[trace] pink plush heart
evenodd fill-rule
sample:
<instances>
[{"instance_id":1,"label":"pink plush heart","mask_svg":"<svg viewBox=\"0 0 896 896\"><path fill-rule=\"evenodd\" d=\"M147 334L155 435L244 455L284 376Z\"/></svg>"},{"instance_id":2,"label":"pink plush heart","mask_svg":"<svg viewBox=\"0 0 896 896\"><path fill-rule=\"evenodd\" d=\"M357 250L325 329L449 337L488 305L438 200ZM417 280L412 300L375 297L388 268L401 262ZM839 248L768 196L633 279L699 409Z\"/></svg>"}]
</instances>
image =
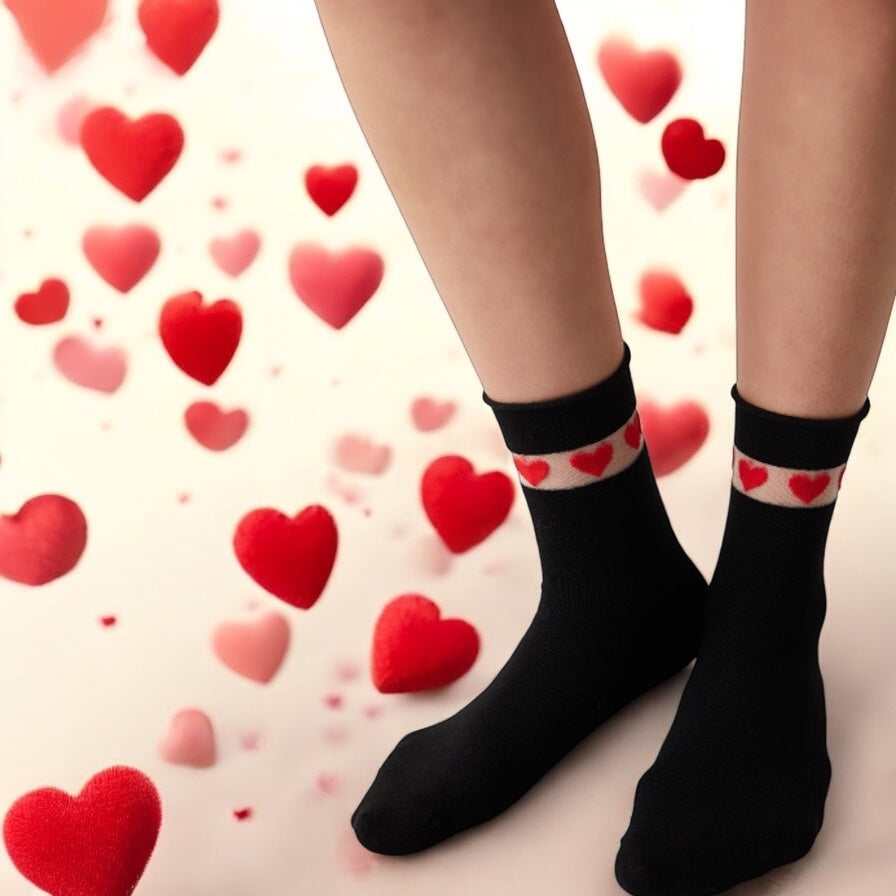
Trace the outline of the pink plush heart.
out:
<instances>
[{"instance_id":1,"label":"pink plush heart","mask_svg":"<svg viewBox=\"0 0 896 896\"><path fill-rule=\"evenodd\" d=\"M638 400L638 406L643 434L651 464L657 477L666 475L676 470L688 461L699 449L707 438L709 427L709 419L703 408L694 401L683 401L665 409L650 400Z\"/></svg>"},{"instance_id":2,"label":"pink plush heart","mask_svg":"<svg viewBox=\"0 0 896 896\"><path fill-rule=\"evenodd\" d=\"M75 336L63 338L55 347L53 353L53 361L58 371L72 383L101 392L113 393L121 386L126 374L126 354L118 348L96 349L86 340Z\"/></svg>"},{"instance_id":3,"label":"pink plush heart","mask_svg":"<svg viewBox=\"0 0 896 896\"><path fill-rule=\"evenodd\" d=\"M383 259L377 252L363 248L354 248L335 253L315 244L306 243L294 247L289 260L289 272L292 285L297 295L305 305L319 317L336 329L344 327L370 299L382 280L384 269Z\"/></svg>"},{"instance_id":4,"label":"pink plush heart","mask_svg":"<svg viewBox=\"0 0 896 896\"><path fill-rule=\"evenodd\" d=\"M214 733L211 721L205 713L196 709L185 709L177 713L173 718L167 733L159 745L159 752L162 758L170 763L199 768L211 767L216 762L216 747Z\"/></svg>"},{"instance_id":5,"label":"pink plush heart","mask_svg":"<svg viewBox=\"0 0 896 896\"><path fill-rule=\"evenodd\" d=\"M413 401L411 407L411 414L413 422L417 429L421 431L430 431L438 429L451 420L456 410L456 402L448 401L440 403L429 397L420 397Z\"/></svg>"},{"instance_id":6,"label":"pink plush heart","mask_svg":"<svg viewBox=\"0 0 896 896\"><path fill-rule=\"evenodd\" d=\"M66 142L73 145L79 145L81 123L94 106L91 100L83 96L76 95L61 106L57 113L56 122L57 131L62 139Z\"/></svg>"},{"instance_id":7,"label":"pink plush heart","mask_svg":"<svg viewBox=\"0 0 896 896\"><path fill-rule=\"evenodd\" d=\"M646 170L640 175L639 184L641 193L657 211L662 211L672 203L685 189L691 181L679 177L672 172L660 173Z\"/></svg>"},{"instance_id":8,"label":"pink plush heart","mask_svg":"<svg viewBox=\"0 0 896 896\"><path fill-rule=\"evenodd\" d=\"M215 630L212 637L212 646L219 659L234 672L259 683L268 683L279 669L286 654L290 640L290 629L288 620L281 614L271 611L255 619L244 622L228 622L220 624Z\"/></svg>"},{"instance_id":9,"label":"pink plush heart","mask_svg":"<svg viewBox=\"0 0 896 896\"><path fill-rule=\"evenodd\" d=\"M150 270L158 257L161 246L159 237L153 229L138 224L120 227L94 226L86 231L81 242L86 257L94 269L104 280L122 293L126 293L138 283Z\"/></svg>"},{"instance_id":10,"label":"pink plush heart","mask_svg":"<svg viewBox=\"0 0 896 896\"><path fill-rule=\"evenodd\" d=\"M389 446L384 444L374 444L370 439L352 434L346 434L337 441L334 450L335 461L341 468L350 472L359 472L373 474L382 473L388 466L391 455L391 450Z\"/></svg>"},{"instance_id":11,"label":"pink plush heart","mask_svg":"<svg viewBox=\"0 0 896 896\"><path fill-rule=\"evenodd\" d=\"M251 230L242 230L230 239L218 238L211 241L209 249L213 259L220 269L232 276L237 277L246 270L255 258L260 248L260 239L257 233Z\"/></svg>"},{"instance_id":12,"label":"pink plush heart","mask_svg":"<svg viewBox=\"0 0 896 896\"><path fill-rule=\"evenodd\" d=\"M184 416L187 429L197 442L209 450L222 451L231 447L241 439L247 428L249 421L248 415L244 410L238 409L225 413L212 401L195 402L188 407Z\"/></svg>"}]
</instances>

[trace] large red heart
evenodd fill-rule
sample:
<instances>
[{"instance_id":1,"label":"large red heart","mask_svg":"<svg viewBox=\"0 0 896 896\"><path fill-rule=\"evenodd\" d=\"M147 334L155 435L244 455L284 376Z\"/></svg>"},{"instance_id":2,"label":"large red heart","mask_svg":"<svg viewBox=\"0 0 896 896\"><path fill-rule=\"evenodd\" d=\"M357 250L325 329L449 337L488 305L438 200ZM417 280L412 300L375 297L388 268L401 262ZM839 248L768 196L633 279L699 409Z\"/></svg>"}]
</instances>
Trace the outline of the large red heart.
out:
<instances>
[{"instance_id":1,"label":"large red heart","mask_svg":"<svg viewBox=\"0 0 896 896\"><path fill-rule=\"evenodd\" d=\"M54 896L129 896L137 885L154 850L162 818L161 802L156 788L148 777L133 768L118 766L107 769L92 777L76 798L54 787L32 791L16 800L6 814L3 829L4 842L13 864L33 884Z\"/></svg>"},{"instance_id":2,"label":"large red heart","mask_svg":"<svg viewBox=\"0 0 896 896\"><path fill-rule=\"evenodd\" d=\"M52 73L68 60L82 44L88 40L101 26L105 18L109 0L4 0L5 4L16 19L24 40L47 71Z\"/></svg>"},{"instance_id":3,"label":"large red heart","mask_svg":"<svg viewBox=\"0 0 896 896\"><path fill-rule=\"evenodd\" d=\"M656 477L666 475L680 468L698 451L707 437L709 429L709 418L701 406L694 401L683 401L665 409L650 401L638 401L638 411L649 458Z\"/></svg>"},{"instance_id":4,"label":"large red heart","mask_svg":"<svg viewBox=\"0 0 896 896\"><path fill-rule=\"evenodd\" d=\"M407 693L442 687L458 679L471 668L479 652L480 641L476 628L462 619L441 619L439 607L433 601L419 594L403 594L388 602L380 613L374 629L371 668L374 686L382 693Z\"/></svg>"},{"instance_id":5,"label":"large red heart","mask_svg":"<svg viewBox=\"0 0 896 896\"><path fill-rule=\"evenodd\" d=\"M165 113L152 113L132 121L114 107L104 106L93 110L85 116L80 129L80 143L94 167L108 182L135 201L140 201L148 195L172 169L183 149L184 134L176 118Z\"/></svg>"},{"instance_id":6,"label":"large red heart","mask_svg":"<svg viewBox=\"0 0 896 896\"><path fill-rule=\"evenodd\" d=\"M667 50L638 51L630 41L620 36L606 39L599 49L597 58L598 66L611 92L631 116L641 123L647 123L664 109L680 85L682 77L681 67L675 56Z\"/></svg>"},{"instance_id":7,"label":"large red heart","mask_svg":"<svg viewBox=\"0 0 896 896\"><path fill-rule=\"evenodd\" d=\"M202 401L191 404L186 410L184 416L186 427L197 442L209 450L222 451L231 447L241 439L249 423L248 414L239 408L225 414L214 402Z\"/></svg>"},{"instance_id":8,"label":"large red heart","mask_svg":"<svg viewBox=\"0 0 896 896\"><path fill-rule=\"evenodd\" d=\"M382 280L384 269L383 258L374 251L363 248L347 249L340 253L331 253L322 246L306 243L295 247L290 255L289 264L290 279L295 292L308 308L335 329L340 329L346 325L373 295Z\"/></svg>"},{"instance_id":9,"label":"large red heart","mask_svg":"<svg viewBox=\"0 0 896 896\"><path fill-rule=\"evenodd\" d=\"M358 172L356 167L350 163L344 165L329 167L321 165L313 165L306 171L305 178L306 189L312 199L327 215L332 216L344 205L351 196L356 186L358 179Z\"/></svg>"},{"instance_id":10,"label":"large red heart","mask_svg":"<svg viewBox=\"0 0 896 896\"><path fill-rule=\"evenodd\" d=\"M79 506L72 500L57 494L47 494L34 497L25 502L15 515L0 515L0 576L19 583L34 586L46 584L70 572L77 564L86 546L87 538L87 521Z\"/></svg>"},{"instance_id":11,"label":"large red heart","mask_svg":"<svg viewBox=\"0 0 896 896\"><path fill-rule=\"evenodd\" d=\"M227 368L239 344L242 331L242 316L239 306L230 299L222 299L205 308L201 293L193 291L172 297L166 301L160 313L159 332L163 345L174 362L183 372L206 385L213 385Z\"/></svg>"},{"instance_id":12,"label":"large red heart","mask_svg":"<svg viewBox=\"0 0 896 896\"><path fill-rule=\"evenodd\" d=\"M217 0L142 0L138 9L138 20L147 40L147 45L156 56L177 74L184 75L193 65L216 30L219 20L219 8Z\"/></svg>"},{"instance_id":13,"label":"large red heart","mask_svg":"<svg viewBox=\"0 0 896 896\"><path fill-rule=\"evenodd\" d=\"M110 347L103 349L95 348L85 339L75 336L62 338L55 346L53 352L53 361L56 368L70 382L83 387L106 393L114 393L123 383L127 370L126 354L120 348Z\"/></svg>"},{"instance_id":14,"label":"large red heart","mask_svg":"<svg viewBox=\"0 0 896 896\"><path fill-rule=\"evenodd\" d=\"M297 608L308 609L318 600L328 580L335 561L338 543L338 533L332 516L323 505L315 504L307 507L291 519L276 509L263 508L250 511L238 523L233 538L233 547L239 563L257 584L280 599Z\"/></svg>"},{"instance_id":15,"label":"large red heart","mask_svg":"<svg viewBox=\"0 0 896 896\"><path fill-rule=\"evenodd\" d=\"M67 285L62 281L56 278L50 278L43 281L37 292L20 294L14 305L15 314L24 322L33 325L43 325L57 322L64 318L68 308L70 297Z\"/></svg>"},{"instance_id":16,"label":"large red heart","mask_svg":"<svg viewBox=\"0 0 896 896\"><path fill-rule=\"evenodd\" d=\"M694 303L681 281L673 274L661 271L648 271L640 278L639 289L642 307L635 317L645 325L654 329L674 334L680 333L692 314Z\"/></svg>"},{"instance_id":17,"label":"large red heart","mask_svg":"<svg viewBox=\"0 0 896 896\"><path fill-rule=\"evenodd\" d=\"M664 131L661 140L662 153L670 170L680 177L691 180L710 177L722 168L726 156L724 146L718 139L705 139L703 128L695 119L677 119L669 124Z\"/></svg>"},{"instance_id":18,"label":"large red heart","mask_svg":"<svg viewBox=\"0 0 896 896\"><path fill-rule=\"evenodd\" d=\"M82 247L86 257L96 272L108 283L122 293L128 293L150 270L158 257L161 246L160 240L155 230L142 225L134 224L118 228L98 226L88 228L82 239Z\"/></svg>"},{"instance_id":19,"label":"large red heart","mask_svg":"<svg viewBox=\"0 0 896 896\"><path fill-rule=\"evenodd\" d=\"M513 481L502 470L475 475L473 466L466 458L456 455L446 455L433 460L425 470L421 480L421 499L425 513L447 547L454 553L461 553L482 542L507 518L514 500L515 490Z\"/></svg>"}]
</instances>

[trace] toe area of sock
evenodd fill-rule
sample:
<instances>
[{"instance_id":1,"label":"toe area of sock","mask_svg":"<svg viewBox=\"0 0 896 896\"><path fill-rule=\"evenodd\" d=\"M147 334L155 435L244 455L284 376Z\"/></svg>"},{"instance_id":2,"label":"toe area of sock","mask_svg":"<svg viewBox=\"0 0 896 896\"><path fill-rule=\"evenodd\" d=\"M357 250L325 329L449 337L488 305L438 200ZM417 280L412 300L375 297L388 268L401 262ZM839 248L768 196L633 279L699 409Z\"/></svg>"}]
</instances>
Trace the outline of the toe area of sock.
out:
<instances>
[{"instance_id":1,"label":"toe area of sock","mask_svg":"<svg viewBox=\"0 0 896 896\"><path fill-rule=\"evenodd\" d=\"M368 851L383 855L396 856L412 854L426 848L429 844L420 837L420 831L414 831L412 827L402 824L400 819L385 806L377 805L365 797L351 816L351 825L360 844Z\"/></svg>"},{"instance_id":2,"label":"toe area of sock","mask_svg":"<svg viewBox=\"0 0 896 896\"><path fill-rule=\"evenodd\" d=\"M632 896L697 896L697 894L684 889L674 870L665 869L634 853L623 845L618 852L615 863L615 873L617 881L624 890Z\"/></svg>"}]
</instances>

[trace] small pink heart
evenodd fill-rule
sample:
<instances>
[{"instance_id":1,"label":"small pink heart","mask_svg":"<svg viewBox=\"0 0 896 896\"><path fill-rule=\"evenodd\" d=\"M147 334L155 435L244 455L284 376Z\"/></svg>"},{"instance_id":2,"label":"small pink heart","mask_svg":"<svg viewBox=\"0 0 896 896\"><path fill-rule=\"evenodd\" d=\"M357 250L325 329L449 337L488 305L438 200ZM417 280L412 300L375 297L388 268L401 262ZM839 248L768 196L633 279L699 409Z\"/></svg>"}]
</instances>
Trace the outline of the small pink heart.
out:
<instances>
[{"instance_id":1,"label":"small pink heart","mask_svg":"<svg viewBox=\"0 0 896 896\"><path fill-rule=\"evenodd\" d=\"M662 211L672 203L684 190L690 182L670 172L660 174L647 170L642 172L639 181L641 193L657 211Z\"/></svg>"},{"instance_id":2,"label":"small pink heart","mask_svg":"<svg viewBox=\"0 0 896 896\"><path fill-rule=\"evenodd\" d=\"M56 119L57 132L64 141L75 146L79 145L81 123L94 106L93 102L88 98L81 95L76 95L70 99L59 108Z\"/></svg>"},{"instance_id":3,"label":"small pink heart","mask_svg":"<svg viewBox=\"0 0 896 896\"><path fill-rule=\"evenodd\" d=\"M225 414L214 402L206 401L192 403L186 410L184 416L186 427L195 440L204 447L213 451L227 450L240 440L248 427L249 419L248 415L243 409L235 409Z\"/></svg>"},{"instance_id":4,"label":"small pink heart","mask_svg":"<svg viewBox=\"0 0 896 896\"><path fill-rule=\"evenodd\" d=\"M383 444L377 445L367 438L350 434L341 437L336 444L334 450L334 459L338 466L347 471L374 474L382 473L388 466L391 455L391 450L388 445Z\"/></svg>"},{"instance_id":5,"label":"small pink heart","mask_svg":"<svg viewBox=\"0 0 896 896\"><path fill-rule=\"evenodd\" d=\"M173 717L168 732L159 745L159 752L162 758L170 763L199 768L211 767L216 762L216 749L214 733L211 721L204 712L194 709L186 709L179 712Z\"/></svg>"},{"instance_id":6,"label":"small pink heart","mask_svg":"<svg viewBox=\"0 0 896 896\"><path fill-rule=\"evenodd\" d=\"M147 274L157 260L161 247L160 238L154 230L146 226L134 224L120 227L93 226L86 231L82 239L82 248L92 267L106 282L122 293L128 292Z\"/></svg>"},{"instance_id":7,"label":"small pink heart","mask_svg":"<svg viewBox=\"0 0 896 896\"><path fill-rule=\"evenodd\" d=\"M113 393L121 386L126 374L126 357L124 352L118 348L96 349L86 340L75 336L63 338L55 347L53 353L53 361L58 371L72 383L102 392Z\"/></svg>"},{"instance_id":8,"label":"small pink heart","mask_svg":"<svg viewBox=\"0 0 896 896\"><path fill-rule=\"evenodd\" d=\"M211 241L209 249L213 259L220 269L233 277L237 277L246 270L256 257L260 247L260 238L256 232L251 230L242 230L230 239L218 238Z\"/></svg>"},{"instance_id":9,"label":"small pink heart","mask_svg":"<svg viewBox=\"0 0 896 896\"><path fill-rule=\"evenodd\" d=\"M268 683L279 669L286 654L290 640L290 627L287 618L274 610L247 622L228 622L220 624L212 634L212 645L215 653L226 666L238 674L260 683Z\"/></svg>"},{"instance_id":10,"label":"small pink heart","mask_svg":"<svg viewBox=\"0 0 896 896\"><path fill-rule=\"evenodd\" d=\"M456 402L446 401L440 403L429 397L420 397L413 401L411 407L411 414L413 422L417 429L421 431L431 431L439 428L451 420L456 410Z\"/></svg>"}]
</instances>

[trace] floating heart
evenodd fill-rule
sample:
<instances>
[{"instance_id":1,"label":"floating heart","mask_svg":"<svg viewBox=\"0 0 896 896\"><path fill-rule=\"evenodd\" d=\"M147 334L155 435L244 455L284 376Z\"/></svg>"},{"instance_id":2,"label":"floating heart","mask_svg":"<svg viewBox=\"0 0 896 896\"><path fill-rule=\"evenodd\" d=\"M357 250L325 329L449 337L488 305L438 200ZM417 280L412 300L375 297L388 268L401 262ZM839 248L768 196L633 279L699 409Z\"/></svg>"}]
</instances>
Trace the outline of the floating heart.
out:
<instances>
[{"instance_id":1,"label":"floating heart","mask_svg":"<svg viewBox=\"0 0 896 896\"><path fill-rule=\"evenodd\" d=\"M230 299L222 299L205 308L201 293L193 290L173 297L166 301L160 313L159 332L164 347L176 365L185 373L205 385L213 385L227 368L239 344L242 331L242 316L239 306Z\"/></svg>"},{"instance_id":2,"label":"floating heart","mask_svg":"<svg viewBox=\"0 0 896 896\"><path fill-rule=\"evenodd\" d=\"M343 469L350 472L359 472L371 474L380 474L388 467L391 456L391 450L389 446L384 444L375 445L370 439L352 434L347 434L339 438L334 448L335 463Z\"/></svg>"},{"instance_id":3,"label":"floating heart","mask_svg":"<svg viewBox=\"0 0 896 896\"><path fill-rule=\"evenodd\" d=\"M87 340L80 337L72 336L62 339L55 347L53 353L54 365L61 374L72 383L87 388L106 393L114 393L122 384L126 375L127 365L125 352L117 348L96 349Z\"/></svg>"},{"instance_id":4,"label":"floating heart","mask_svg":"<svg viewBox=\"0 0 896 896\"><path fill-rule=\"evenodd\" d=\"M641 193L657 211L662 211L681 194L689 182L669 172L659 174L646 170L641 175L639 182Z\"/></svg>"},{"instance_id":5,"label":"floating heart","mask_svg":"<svg viewBox=\"0 0 896 896\"><path fill-rule=\"evenodd\" d=\"M173 717L167 733L159 745L159 753L165 761L175 764L198 768L212 767L216 760L216 747L213 726L208 716L200 710L186 709L179 712Z\"/></svg>"},{"instance_id":6,"label":"floating heart","mask_svg":"<svg viewBox=\"0 0 896 896\"><path fill-rule=\"evenodd\" d=\"M421 497L424 511L441 538L453 553L461 553L482 542L506 519L513 503L515 492L513 481L502 470L476 475L473 466L466 458L455 455L445 455L431 462L424 472L421 482Z\"/></svg>"},{"instance_id":7,"label":"floating heart","mask_svg":"<svg viewBox=\"0 0 896 896\"><path fill-rule=\"evenodd\" d=\"M308 609L318 600L328 580L336 558L338 535L335 522L327 509L320 504L307 506L292 519L275 509L263 508L249 512L238 523L233 539L235 553L241 565L257 584L287 603L298 608Z\"/></svg>"},{"instance_id":8,"label":"floating heart","mask_svg":"<svg viewBox=\"0 0 896 896\"><path fill-rule=\"evenodd\" d=\"M219 8L217 0L141 0L138 10L139 23L146 37L149 49L164 63L181 77L192 67L215 32L219 21Z\"/></svg>"},{"instance_id":9,"label":"floating heart","mask_svg":"<svg viewBox=\"0 0 896 896\"><path fill-rule=\"evenodd\" d=\"M159 237L153 229L138 224L119 227L94 226L87 230L82 239L82 247L86 257L96 272L108 283L122 293L127 293L147 274L157 260L161 246Z\"/></svg>"},{"instance_id":10,"label":"floating heart","mask_svg":"<svg viewBox=\"0 0 896 896\"><path fill-rule=\"evenodd\" d=\"M197 442L207 449L215 451L224 451L236 444L243 437L249 422L248 414L244 410L238 409L225 413L213 402L202 401L191 404L186 410L184 416L186 428Z\"/></svg>"},{"instance_id":11,"label":"floating heart","mask_svg":"<svg viewBox=\"0 0 896 896\"><path fill-rule=\"evenodd\" d=\"M230 669L240 675L260 683L268 683L280 668L289 646L290 638L290 627L286 618L275 612L269 612L253 620L242 622L229 622L220 624L213 633L212 643L215 654Z\"/></svg>"},{"instance_id":12,"label":"floating heart","mask_svg":"<svg viewBox=\"0 0 896 896\"><path fill-rule=\"evenodd\" d=\"M405 594L397 597L387 603L379 615L374 631L371 667L374 686L382 693L404 693L435 689L457 680L471 668L479 652L480 641L476 628L462 619L441 619L439 607L431 600L419 594Z\"/></svg>"},{"instance_id":13,"label":"floating heart","mask_svg":"<svg viewBox=\"0 0 896 896\"><path fill-rule=\"evenodd\" d=\"M689 180L710 177L721 169L725 160L725 148L719 140L705 138L703 128L698 122L692 119L677 119L669 124L664 131L661 140L662 153L670 170L678 176Z\"/></svg>"},{"instance_id":14,"label":"floating heart","mask_svg":"<svg viewBox=\"0 0 896 896\"><path fill-rule=\"evenodd\" d=\"M452 419L456 410L456 404L451 401L439 402L427 397L422 397L414 400L411 406L411 417L416 428L421 431L432 431L440 428Z\"/></svg>"},{"instance_id":15,"label":"floating heart","mask_svg":"<svg viewBox=\"0 0 896 896\"><path fill-rule=\"evenodd\" d=\"M305 178L306 190L312 199L327 215L332 216L344 205L351 196L356 186L358 179L358 172L356 167L350 163L337 166L329 167L321 165L313 165L306 171Z\"/></svg>"},{"instance_id":16,"label":"floating heart","mask_svg":"<svg viewBox=\"0 0 896 896\"><path fill-rule=\"evenodd\" d=\"M175 118L165 113L152 113L132 121L115 108L106 106L94 109L85 116L80 129L80 143L94 167L108 182L135 201L140 201L150 193L172 169L183 149L184 139L183 131Z\"/></svg>"},{"instance_id":17,"label":"floating heart","mask_svg":"<svg viewBox=\"0 0 896 896\"><path fill-rule=\"evenodd\" d=\"M58 494L47 494L34 497L26 501L15 515L0 515L0 576L19 583L34 586L44 585L70 572L77 564L86 546L87 538L87 521L79 506L72 500Z\"/></svg>"},{"instance_id":18,"label":"floating heart","mask_svg":"<svg viewBox=\"0 0 896 896\"><path fill-rule=\"evenodd\" d=\"M53 72L68 60L82 44L98 31L106 16L108 0L3 0L16 20L25 42L48 72Z\"/></svg>"},{"instance_id":19,"label":"floating heart","mask_svg":"<svg viewBox=\"0 0 896 896\"><path fill-rule=\"evenodd\" d=\"M75 96L60 107L56 119L56 127L61 138L66 142L73 145L78 145L80 140L80 129L84 119L94 106L91 100L82 96Z\"/></svg>"},{"instance_id":20,"label":"floating heart","mask_svg":"<svg viewBox=\"0 0 896 896\"><path fill-rule=\"evenodd\" d=\"M260 238L256 232L249 230L244 230L229 239L220 238L212 240L209 247L211 256L220 269L232 276L237 277L246 270L255 258L260 248Z\"/></svg>"},{"instance_id":21,"label":"floating heart","mask_svg":"<svg viewBox=\"0 0 896 896\"><path fill-rule=\"evenodd\" d=\"M70 296L67 285L62 281L56 278L45 279L36 293L24 293L19 296L14 305L15 314L24 322L33 325L43 325L53 323L63 319L68 309Z\"/></svg>"},{"instance_id":22,"label":"floating heart","mask_svg":"<svg viewBox=\"0 0 896 896\"><path fill-rule=\"evenodd\" d=\"M656 477L667 475L685 464L700 448L708 435L709 421L707 414L700 405L692 401L684 401L664 409L652 401L638 401L639 413L649 458Z\"/></svg>"},{"instance_id":23,"label":"floating heart","mask_svg":"<svg viewBox=\"0 0 896 896\"><path fill-rule=\"evenodd\" d=\"M675 56L667 50L638 51L630 41L620 36L606 39L599 48L597 57L598 67L611 92L631 116L641 123L648 123L665 108L679 87L682 77L681 67Z\"/></svg>"},{"instance_id":24,"label":"floating heart","mask_svg":"<svg viewBox=\"0 0 896 896\"><path fill-rule=\"evenodd\" d=\"M639 283L639 291L642 307L635 317L645 325L654 329L674 334L679 334L691 316L694 303L681 282L674 274L658 271L649 271L642 276Z\"/></svg>"},{"instance_id":25,"label":"floating heart","mask_svg":"<svg viewBox=\"0 0 896 896\"><path fill-rule=\"evenodd\" d=\"M3 829L4 841L11 860L24 877L40 889L55 896L130 896L139 881L154 849L161 823L162 813L158 792L150 779L135 769L119 766L106 769L89 780L79 795L74 798L57 788L45 788L33 791L16 800L6 814Z\"/></svg>"},{"instance_id":26,"label":"floating heart","mask_svg":"<svg viewBox=\"0 0 896 896\"><path fill-rule=\"evenodd\" d=\"M332 254L325 248L307 243L294 247L289 260L289 272L292 285L297 295L310 310L335 329L341 329L351 320L372 296L382 280L385 265L380 255L370 249L356 248Z\"/></svg>"}]
</instances>

